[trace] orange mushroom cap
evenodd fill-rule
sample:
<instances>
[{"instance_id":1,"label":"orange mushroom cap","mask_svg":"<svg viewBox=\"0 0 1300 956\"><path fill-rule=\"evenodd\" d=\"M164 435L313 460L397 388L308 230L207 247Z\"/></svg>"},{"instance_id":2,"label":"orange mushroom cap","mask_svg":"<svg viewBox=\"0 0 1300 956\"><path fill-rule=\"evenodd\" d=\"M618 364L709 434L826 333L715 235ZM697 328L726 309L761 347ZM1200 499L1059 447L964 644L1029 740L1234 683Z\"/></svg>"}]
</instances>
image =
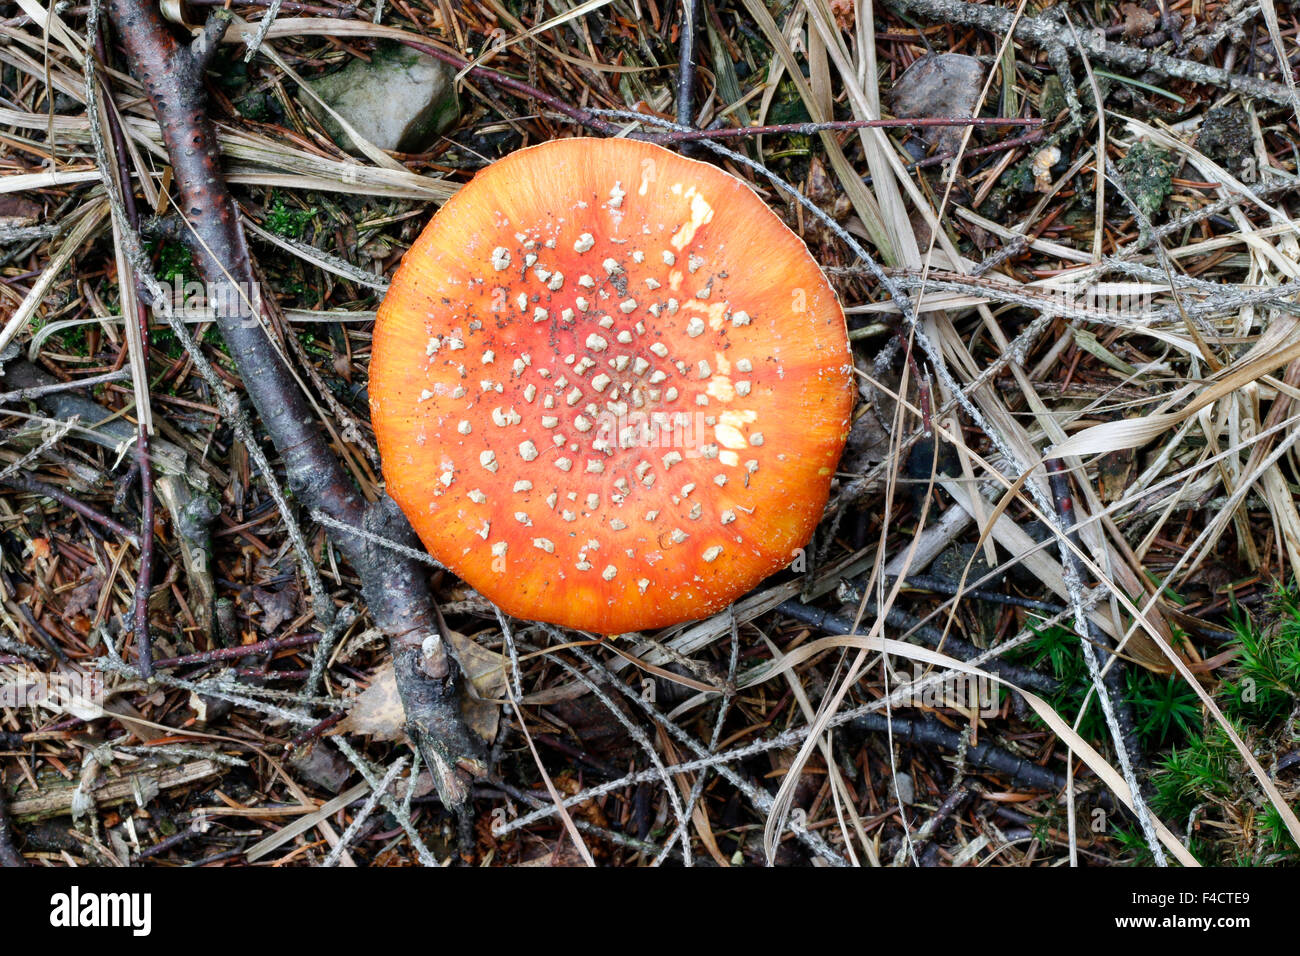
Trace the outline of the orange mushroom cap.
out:
<instances>
[{"instance_id":1,"label":"orange mushroom cap","mask_svg":"<svg viewBox=\"0 0 1300 956\"><path fill-rule=\"evenodd\" d=\"M607 634L667 626L715 612L791 561L819 521L847 434L852 403L852 364L842 309L806 247L742 181L716 168L644 142L574 138L524 149L486 168L444 205L405 256L378 314L371 363L370 402L387 487L432 555L511 615Z\"/></svg>"}]
</instances>

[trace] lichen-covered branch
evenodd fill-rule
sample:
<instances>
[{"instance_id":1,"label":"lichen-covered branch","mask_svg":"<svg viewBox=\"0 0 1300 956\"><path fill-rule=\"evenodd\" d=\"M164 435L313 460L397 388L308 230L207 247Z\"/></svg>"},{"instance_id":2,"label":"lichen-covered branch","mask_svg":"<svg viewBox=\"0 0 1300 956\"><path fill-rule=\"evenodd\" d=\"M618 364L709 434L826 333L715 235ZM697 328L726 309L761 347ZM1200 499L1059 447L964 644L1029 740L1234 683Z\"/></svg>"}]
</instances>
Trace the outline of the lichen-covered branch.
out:
<instances>
[{"instance_id":1,"label":"lichen-covered branch","mask_svg":"<svg viewBox=\"0 0 1300 956\"><path fill-rule=\"evenodd\" d=\"M1134 76L1150 71L1164 76L1212 86L1288 106L1292 103L1291 93L1285 85L1230 72L1212 65L1109 41L1092 31L1078 31L1076 45L1074 32L1050 15L1016 18L1013 9L962 0L889 0L889 5L897 10L926 20L979 28L995 35L1004 35L1013 28L1016 40L1050 52L1061 48L1075 55L1084 54L1094 61L1117 67Z\"/></svg>"}]
</instances>

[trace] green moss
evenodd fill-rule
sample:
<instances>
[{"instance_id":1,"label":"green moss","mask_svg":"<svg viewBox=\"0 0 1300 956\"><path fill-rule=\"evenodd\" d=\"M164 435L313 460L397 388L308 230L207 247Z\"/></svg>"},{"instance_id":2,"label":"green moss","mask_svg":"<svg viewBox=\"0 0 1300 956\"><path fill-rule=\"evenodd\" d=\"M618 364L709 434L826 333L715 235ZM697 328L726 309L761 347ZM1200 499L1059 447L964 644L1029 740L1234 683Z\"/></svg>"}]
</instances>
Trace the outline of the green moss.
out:
<instances>
[{"instance_id":1,"label":"green moss","mask_svg":"<svg viewBox=\"0 0 1300 956\"><path fill-rule=\"evenodd\" d=\"M55 337L61 340L64 349L67 353L80 356L86 356L90 353L87 335L87 326L80 325L71 328Z\"/></svg>"},{"instance_id":2,"label":"green moss","mask_svg":"<svg viewBox=\"0 0 1300 956\"><path fill-rule=\"evenodd\" d=\"M1266 849L1276 853L1297 854L1297 846L1290 834L1280 812L1274 806L1270 805L1264 811L1259 821L1260 835Z\"/></svg>"},{"instance_id":3,"label":"green moss","mask_svg":"<svg viewBox=\"0 0 1300 956\"><path fill-rule=\"evenodd\" d=\"M1006 190L1012 192L1033 192L1035 188L1035 183L1030 164L1022 162L1014 166L1002 177L1001 186Z\"/></svg>"},{"instance_id":4,"label":"green moss","mask_svg":"<svg viewBox=\"0 0 1300 956\"><path fill-rule=\"evenodd\" d=\"M1145 748L1152 750L1178 743L1200 730L1200 699L1181 677L1155 674L1142 669L1126 670L1128 699ZM1076 636L1067 628L1053 627L1042 630L1030 645L1030 665L1040 670L1046 665L1063 686L1051 699L1054 709L1072 720L1089 696L1090 680ZM1100 708L1093 694L1079 728L1081 734L1088 740L1106 739L1108 733Z\"/></svg>"},{"instance_id":5,"label":"green moss","mask_svg":"<svg viewBox=\"0 0 1300 956\"><path fill-rule=\"evenodd\" d=\"M1184 746L1174 747L1156 762L1153 778L1155 789L1152 805L1157 812L1177 819L1184 818L1198 805L1213 797L1227 798L1236 791L1240 757L1224 729L1215 723L1200 736L1192 737Z\"/></svg>"},{"instance_id":6,"label":"green moss","mask_svg":"<svg viewBox=\"0 0 1300 956\"><path fill-rule=\"evenodd\" d=\"M1252 774L1223 726L1205 713L1197 694L1183 679L1131 668L1127 677L1128 696L1150 765L1151 807L1160 818L1180 826L1193 814L1214 824L1203 831L1192 853L1204 863L1256 865L1266 860L1300 862L1300 856L1280 815L1266 800L1251 806L1244 794L1258 794L1251 781ZM1236 652L1231 665L1218 671L1221 680L1213 694L1235 733L1269 765L1269 753L1283 753L1299 743L1292 716L1300 697L1300 594L1279 587L1274 593L1265 624L1240 612L1231 622L1233 636L1221 649ZM1063 687L1050 703L1067 721L1076 718L1090 684L1075 635L1065 627L1044 628L1026 647L1024 662L1053 673ZM1082 737L1094 742L1108 739L1094 695L1079 726ZM1121 844L1133 851L1135 863L1150 858L1136 829L1112 831ZM1226 815L1232 825L1219 825Z\"/></svg>"},{"instance_id":7,"label":"green moss","mask_svg":"<svg viewBox=\"0 0 1300 956\"><path fill-rule=\"evenodd\" d=\"M271 108L269 104L270 99L265 93L251 92L236 101L235 106L242 116L256 122L267 122L273 118Z\"/></svg>"},{"instance_id":8,"label":"green moss","mask_svg":"<svg viewBox=\"0 0 1300 956\"><path fill-rule=\"evenodd\" d=\"M1129 670L1129 689L1140 734L1148 747L1162 747L1176 740L1185 739L1198 731L1200 720L1200 698L1180 675L1160 675L1144 670Z\"/></svg>"},{"instance_id":9,"label":"green moss","mask_svg":"<svg viewBox=\"0 0 1300 956\"><path fill-rule=\"evenodd\" d=\"M314 207L307 209L296 209L289 206L278 192L273 194L272 204L266 215L265 228L276 235L297 240L301 239L306 226L319 211Z\"/></svg>"},{"instance_id":10,"label":"green moss","mask_svg":"<svg viewBox=\"0 0 1300 956\"><path fill-rule=\"evenodd\" d=\"M1194 812L1211 821L1226 814L1220 807L1237 808L1228 814L1241 828L1222 831L1241 835L1218 841L1221 862L1237 865L1300 861L1300 856L1280 814L1269 802L1261 801L1256 808L1243 801L1243 792L1255 792L1249 769L1224 728L1212 718L1201 718L1204 729L1194 732L1184 719L1177 720L1183 731L1183 740L1154 760L1151 781L1154 791L1151 801L1153 811L1172 821L1183 822ZM1215 699L1233 729L1268 767L1269 755L1296 747L1296 733L1291 716L1300 697L1300 599L1295 592L1279 588L1274 591L1270 621L1264 625L1240 612L1231 622L1234 636L1223 648L1237 653L1215 691ZM1214 855L1197 855L1202 862L1217 862Z\"/></svg>"},{"instance_id":11,"label":"green moss","mask_svg":"<svg viewBox=\"0 0 1300 956\"><path fill-rule=\"evenodd\" d=\"M294 302L298 307L317 308L323 303L323 292L320 287L308 284L300 280L284 281L281 286L282 294L286 302Z\"/></svg>"},{"instance_id":12,"label":"green moss","mask_svg":"<svg viewBox=\"0 0 1300 956\"><path fill-rule=\"evenodd\" d=\"M146 251L156 259L158 278L169 285L179 282L182 286L195 278L192 255L188 248L179 242L168 240L148 240L145 245Z\"/></svg>"},{"instance_id":13,"label":"green moss","mask_svg":"<svg viewBox=\"0 0 1300 956\"><path fill-rule=\"evenodd\" d=\"M1279 590L1274 593L1278 617L1270 626L1262 627L1241 612L1231 621L1238 653L1234 667L1220 689L1226 711L1231 715L1261 723L1284 717L1300 698L1300 601L1295 593Z\"/></svg>"},{"instance_id":14,"label":"green moss","mask_svg":"<svg viewBox=\"0 0 1300 956\"><path fill-rule=\"evenodd\" d=\"M1136 867L1151 867L1156 863L1138 824L1134 824L1116 827L1112 834L1115 840L1132 855L1126 864ZM1216 846L1205 840L1194 837L1187 841L1188 849L1192 856L1204 865L1220 865L1224 863Z\"/></svg>"},{"instance_id":15,"label":"green moss","mask_svg":"<svg viewBox=\"0 0 1300 956\"><path fill-rule=\"evenodd\" d=\"M184 353L184 346L170 328L160 326L152 329L150 333L150 345L152 349L161 353L174 360L180 358Z\"/></svg>"},{"instance_id":16,"label":"green moss","mask_svg":"<svg viewBox=\"0 0 1300 956\"><path fill-rule=\"evenodd\" d=\"M1121 161L1119 166L1125 189L1147 219L1152 219L1159 211L1172 191L1172 177L1177 168L1177 161L1173 154L1144 142L1139 142L1133 146Z\"/></svg>"},{"instance_id":17,"label":"green moss","mask_svg":"<svg viewBox=\"0 0 1300 956\"><path fill-rule=\"evenodd\" d=\"M1053 74L1047 76L1044 80L1040 96L1039 113L1047 121L1051 121L1068 107L1061 79Z\"/></svg>"}]
</instances>

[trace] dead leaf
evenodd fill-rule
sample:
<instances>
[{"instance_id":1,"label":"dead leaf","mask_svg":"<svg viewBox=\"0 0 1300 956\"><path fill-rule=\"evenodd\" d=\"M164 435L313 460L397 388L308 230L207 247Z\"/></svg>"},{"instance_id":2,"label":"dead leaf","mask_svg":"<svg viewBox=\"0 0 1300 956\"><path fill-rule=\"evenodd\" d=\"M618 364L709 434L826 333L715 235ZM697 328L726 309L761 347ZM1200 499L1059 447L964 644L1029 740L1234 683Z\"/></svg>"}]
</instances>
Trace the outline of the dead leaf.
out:
<instances>
[{"instance_id":1,"label":"dead leaf","mask_svg":"<svg viewBox=\"0 0 1300 956\"><path fill-rule=\"evenodd\" d=\"M1112 503L1120 499L1126 491L1131 479L1135 463L1135 452L1129 448L1105 454L1098 461L1098 483L1101 500L1106 503Z\"/></svg>"},{"instance_id":2,"label":"dead leaf","mask_svg":"<svg viewBox=\"0 0 1300 956\"><path fill-rule=\"evenodd\" d=\"M296 751L289 759L288 763L308 780L319 785L334 794L340 793L353 772L353 768L333 746L318 741Z\"/></svg>"},{"instance_id":3,"label":"dead leaf","mask_svg":"<svg viewBox=\"0 0 1300 956\"><path fill-rule=\"evenodd\" d=\"M541 848L538 855L521 861L517 866L524 867L585 867L585 862L580 853L571 842L566 840L553 849Z\"/></svg>"},{"instance_id":4,"label":"dead leaf","mask_svg":"<svg viewBox=\"0 0 1300 956\"><path fill-rule=\"evenodd\" d=\"M496 702L506 696L504 672L500 655L483 648L468 637L456 631L448 631L448 637L463 672L478 699L468 695L462 699L462 714L468 726L486 740L490 741L496 738L501 708ZM405 733L405 712L397 686L392 662L387 662L373 673L369 686L358 697L346 716L338 725L337 732L357 733L383 740L399 740Z\"/></svg>"},{"instance_id":5,"label":"dead leaf","mask_svg":"<svg viewBox=\"0 0 1300 956\"><path fill-rule=\"evenodd\" d=\"M500 700L506 698L505 667L502 655L484 648L462 633L449 629L448 638L457 661L479 697L494 700Z\"/></svg>"},{"instance_id":6,"label":"dead leaf","mask_svg":"<svg viewBox=\"0 0 1300 956\"><path fill-rule=\"evenodd\" d=\"M977 58L961 54L945 53L923 56L906 69L895 83L889 94L889 105L895 116L921 118L950 117L971 118L978 104L987 69ZM964 131L958 127L923 127L917 132L927 143L938 146L939 152L954 152L960 143Z\"/></svg>"},{"instance_id":7,"label":"dead leaf","mask_svg":"<svg viewBox=\"0 0 1300 956\"><path fill-rule=\"evenodd\" d=\"M338 725L338 733L356 733L373 737L379 740L398 740L405 734L405 713L396 682L393 664L389 661L382 665L371 677L370 685L358 697L346 716Z\"/></svg>"},{"instance_id":8,"label":"dead leaf","mask_svg":"<svg viewBox=\"0 0 1300 956\"><path fill-rule=\"evenodd\" d=\"M1135 3L1121 3L1120 10L1126 19L1123 25L1123 36L1128 39L1136 39L1146 36L1155 31L1158 25L1158 20L1157 16Z\"/></svg>"},{"instance_id":9,"label":"dead leaf","mask_svg":"<svg viewBox=\"0 0 1300 956\"><path fill-rule=\"evenodd\" d=\"M98 568L92 564L84 570L80 576L78 586L68 593L63 609L63 614L68 617L72 617L82 613L96 606L102 586L102 578Z\"/></svg>"},{"instance_id":10,"label":"dead leaf","mask_svg":"<svg viewBox=\"0 0 1300 956\"><path fill-rule=\"evenodd\" d=\"M455 631L448 631L448 638L454 654L478 699L468 695L462 699L461 712L468 725L485 740L492 741L497 736L501 707L495 702L506 697L505 667L501 655L484 648L465 635Z\"/></svg>"},{"instance_id":11,"label":"dead leaf","mask_svg":"<svg viewBox=\"0 0 1300 956\"><path fill-rule=\"evenodd\" d=\"M11 194L2 194L0 198L0 224L12 226L22 226L36 223L42 217L42 206L30 200Z\"/></svg>"},{"instance_id":12,"label":"dead leaf","mask_svg":"<svg viewBox=\"0 0 1300 956\"><path fill-rule=\"evenodd\" d=\"M263 612L258 621L259 628L266 633L273 633L284 621L292 619L295 614L295 595L293 587L286 587L280 591L272 592L256 588L252 589L252 599Z\"/></svg>"}]
</instances>

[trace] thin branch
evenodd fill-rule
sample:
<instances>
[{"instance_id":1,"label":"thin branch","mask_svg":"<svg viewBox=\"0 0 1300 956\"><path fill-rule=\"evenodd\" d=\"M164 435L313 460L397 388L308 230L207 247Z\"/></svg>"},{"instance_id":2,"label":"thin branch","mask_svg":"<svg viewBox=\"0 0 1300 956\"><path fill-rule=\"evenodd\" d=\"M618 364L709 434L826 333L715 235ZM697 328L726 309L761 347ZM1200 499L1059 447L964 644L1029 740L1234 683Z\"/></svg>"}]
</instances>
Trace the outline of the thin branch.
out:
<instances>
[{"instance_id":1,"label":"thin branch","mask_svg":"<svg viewBox=\"0 0 1300 956\"><path fill-rule=\"evenodd\" d=\"M679 42L679 52L678 75L676 93L676 120L679 125L694 127L695 51L699 0L681 0L681 28Z\"/></svg>"},{"instance_id":2,"label":"thin branch","mask_svg":"<svg viewBox=\"0 0 1300 956\"><path fill-rule=\"evenodd\" d=\"M129 377L129 373L123 369L94 376L46 385L33 386L0 393L0 403L32 400L59 392L123 380Z\"/></svg>"},{"instance_id":3,"label":"thin branch","mask_svg":"<svg viewBox=\"0 0 1300 956\"><path fill-rule=\"evenodd\" d=\"M272 652L289 648L314 644L322 638L320 634L301 634L268 639L250 644L215 649L172 658L159 659L154 662L155 668L160 669L209 663L227 660L235 660L254 655Z\"/></svg>"},{"instance_id":4,"label":"thin branch","mask_svg":"<svg viewBox=\"0 0 1300 956\"><path fill-rule=\"evenodd\" d=\"M714 758L707 748L629 687L592 654L580 646L570 645L568 649L599 677L619 690L630 704L639 709L659 725L670 735L700 757L714 765L719 775L736 787L755 809L762 813L770 812L774 802L770 794L727 765L723 760ZM838 866L847 865L843 857L819 835L792 821L790 829L792 833L823 861Z\"/></svg>"},{"instance_id":5,"label":"thin branch","mask_svg":"<svg viewBox=\"0 0 1300 956\"><path fill-rule=\"evenodd\" d=\"M1044 121L1038 118L960 117L918 117L865 120L847 120L746 126L699 130L677 130L655 135L652 140L661 144L740 138L778 134L811 135L826 131L878 128L984 127L1019 126L1040 126ZM1014 142L985 148L980 152L988 152L1023 143ZM974 151L968 151L963 155L979 155ZM947 155L932 160L942 161Z\"/></svg>"},{"instance_id":6,"label":"thin branch","mask_svg":"<svg viewBox=\"0 0 1300 956\"><path fill-rule=\"evenodd\" d=\"M153 470L150 455L150 415L142 408L138 416L135 453L141 500L138 572L132 612L137 657L142 676L148 679L152 673L152 637L149 625L149 601L153 579L155 496ZM148 313L137 295L123 295L123 305L134 303L134 329L128 328L127 347L131 352L133 376L137 393L147 399L149 344ZM133 230L138 230L140 218L136 207L125 139L115 110L111 108L105 112L113 147L119 194L125 209L126 221ZM87 26L93 37L94 56L102 62L105 57L105 46L98 20L98 4L92 4ZM97 100L96 73L91 56L86 55L85 72L88 103ZM100 135L97 122L90 123L92 137ZM104 144L96 143L97 154L103 155ZM111 91L104 82L107 98L111 104ZM126 322L131 322L133 317L123 316Z\"/></svg>"},{"instance_id":7,"label":"thin branch","mask_svg":"<svg viewBox=\"0 0 1300 956\"><path fill-rule=\"evenodd\" d=\"M338 865L347 848L358 836L363 825L373 812L376 806L405 767L408 758L402 756L393 763L377 786L371 792L361 808L355 815L352 821L340 837L322 864L326 868Z\"/></svg>"},{"instance_id":8,"label":"thin branch","mask_svg":"<svg viewBox=\"0 0 1300 956\"><path fill-rule=\"evenodd\" d=\"M886 616L886 623L914 635L926 644L960 659L969 661L984 653L983 649L932 626L924 624L914 617L891 607ZM844 635L857 633L852 620L791 599L778 606L777 611L795 620L826 633ZM1034 670L1007 661L995 660L985 664L985 668L1017 685L1043 693L1052 694L1060 690L1059 682ZM867 599L866 613L879 613L875 599ZM860 594L853 600L860 600Z\"/></svg>"},{"instance_id":9,"label":"thin branch","mask_svg":"<svg viewBox=\"0 0 1300 956\"><path fill-rule=\"evenodd\" d=\"M1140 742L1127 700L1118 657L1113 658L1104 674L1090 635L1090 625L1078 596L1082 592L1081 569L1076 553L1081 549L1081 539L1077 532L1074 508L1064 463L1054 457L1045 462L1053 494L1058 520L1067 530L1061 542L1062 561L1074 608L1075 628L1093 686L1096 690L1106 723L1111 735L1123 777L1131 792L1132 804L1145 839L1157 865L1163 867L1168 863L1136 774L1136 765L1141 755Z\"/></svg>"},{"instance_id":10,"label":"thin branch","mask_svg":"<svg viewBox=\"0 0 1300 956\"><path fill-rule=\"evenodd\" d=\"M1066 787L1064 774L1047 769L1034 761L985 740L973 743L964 738L964 732L950 728L929 716L914 718L900 715L866 714L852 720L850 726L861 732L878 733L889 731L894 737L910 743L924 744L963 754L966 762L976 768L1005 776L1012 786L1058 793Z\"/></svg>"},{"instance_id":11,"label":"thin branch","mask_svg":"<svg viewBox=\"0 0 1300 956\"><path fill-rule=\"evenodd\" d=\"M897 10L930 20L968 27L975 27L1000 37L1013 29L1015 39L1052 53L1059 51L1076 55L1085 54L1092 59L1120 67L1133 77L1148 72L1232 91L1287 106L1291 106L1291 94L1286 86L1236 73L1190 59L1177 58L1108 41L1089 30L1079 36L1077 46L1071 31L1049 15L1017 18L1013 11L995 5L951 0L890 0L889 5ZM1068 81L1068 70L1061 82Z\"/></svg>"},{"instance_id":12,"label":"thin branch","mask_svg":"<svg viewBox=\"0 0 1300 956\"><path fill-rule=\"evenodd\" d=\"M87 519L113 532L135 545L139 540L134 532L110 516L102 513L74 497L56 486L25 473L19 472L5 476L3 483L17 490L49 498Z\"/></svg>"}]
</instances>

